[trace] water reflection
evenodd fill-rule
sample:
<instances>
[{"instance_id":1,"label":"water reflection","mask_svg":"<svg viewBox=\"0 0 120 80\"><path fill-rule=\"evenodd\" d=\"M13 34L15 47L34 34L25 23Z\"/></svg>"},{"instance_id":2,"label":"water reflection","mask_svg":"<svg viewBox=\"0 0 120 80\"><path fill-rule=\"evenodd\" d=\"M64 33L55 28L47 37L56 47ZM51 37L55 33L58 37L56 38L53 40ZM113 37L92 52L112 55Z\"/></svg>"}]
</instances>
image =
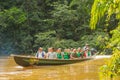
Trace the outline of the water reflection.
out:
<instances>
[{"instance_id":1,"label":"water reflection","mask_svg":"<svg viewBox=\"0 0 120 80\"><path fill-rule=\"evenodd\" d=\"M72 64L67 65L53 66L42 66L38 67L36 66L32 67L28 67L24 68L20 66L19 66L14 62L13 58L6 58L4 59L0 59L0 80L99 80L99 78L98 74L99 70L98 67L104 64L104 59L97 59L84 62Z\"/></svg>"}]
</instances>

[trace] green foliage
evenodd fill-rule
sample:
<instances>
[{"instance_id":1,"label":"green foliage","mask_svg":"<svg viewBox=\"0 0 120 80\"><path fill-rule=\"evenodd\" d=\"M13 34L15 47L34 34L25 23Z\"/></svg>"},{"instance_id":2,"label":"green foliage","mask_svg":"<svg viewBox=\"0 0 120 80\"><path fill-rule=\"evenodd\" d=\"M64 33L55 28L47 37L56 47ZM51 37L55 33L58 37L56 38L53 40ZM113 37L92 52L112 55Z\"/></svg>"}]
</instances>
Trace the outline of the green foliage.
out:
<instances>
[{"instance_id":1,"label":"green foliage","mask_svg":"<svg viewBox=\"0 0 120 80\"><path fill-rule=\"evenodd\" d=\"M67 40L63 39L64 40L56 41L53 45L53 47L58 48L64 48L62 49L69 48L76 48L80 47L80 44L79 43L74 41L70 39L71 40Z\"/></svg>"},{"instance_id":2,"label":"green foliage","mask_svg":"<svg viewBox=\"0 0 120 80\"><path fill-rule=\"evenodd\" d=\"M120 51L119 50L115 50L114 53L111 58L106 65L105 65L100 68L101 70L100 75L100 79L103 80L109 80L114 79L112 80L117 80L118 76L120 76Z\"/></svg>"},{"instance_id":3,"label":"green foliage","mask_svg":"<svg viewBox=\"0 0 120 80\"><path fill-rule=\"evenodd\" d=\"M40 47L44 47L46 51L48 47L60 48L64 48L62 49L67 48L74 48L72 47L76 48L80 46L79 43L72 40L67 40L63 39L61 40L57 40L57 38L55 36L55 31L48 31L46 32L37 34L36 37L37 38L35 42L36 44L38 44L33 46L37 48Z\"/></svg>"},{"instance_id":4,"label":"green foliage","mask_svg":"<svg viewBox=\"0 0 120 80\"><path fill-rule=\"evenodd\" d=\"M26 15L22 10L15 7L12 8L7 10L5 10L0 12L0 37L1 45L0 43L1 47L1 51L0 53L8 53L8 52L10 53L16 51L15 47L20 44L18 44L19 40L18 42L19 37L20 37L18 33L21 31L17 30L23 27L21 26L26 20Z\"/></svg>"},{"instance_id":5,"label":"green foliage","mask_svg":"<svg viewBox=\"0 0 120 80\"><path fill-rule=\"evenodd\" d=\"M77 27L73 26L75 21L77 20L77 17L75 15L75 11L70 9L70 7L69 7L67 2L65 1L64 0L64 4L63 4L59 2L53 4L55 5L53 5L55 9L55 10L52 11L52 15L54 23L54 27L53 25L55 32L56 30L56 35L58 39L67 38L69 39L72 35L73 37L76 28Z\"/></svg>"},{"instance_id":6,"label":"green foliage","mask_svg":"<svg viewBox=\"0 0 120 80\"><path fill-rule=\"evenodd\" d=\"M91 16L90 25L92 29L95 29L97 23L106 13L107 15L106 21L109 21L111 16L113 15L111 14L116 14L116 19L120 19L120 13L119 12L120 8L120 4L119 6L120 2L119 0L100 0L102 1L98 0L95 0L93 6L92 5Z\"/></svg>"},{"instance_id":7,"label":"green foliage","mask_svg":"<svg viewBox=\"0 0 120 80\"><path fill-rule=\"evenodd\" d=\"M102 67L101 68L101 80L108 80L116 78L116 76L120 76L120 47L119 49L120 45L120 23L119 25L120 21L119 22L120 18L120 0L95 0L93 6L92 5L91 18L90 25L92 29L95 29L97 22L105 15L107 15L106 19L107 25L107 26L111 26L107 24L109 23L108 22L111 20L111 16L115 15L115 17L118 21L117 22L117 27L113 30L111 31L112 37L111 37L109 42L106 44L109 44L105 47L110 48L113 50L113 54L112 57L108 63L108 64Z\"/></svg>"},{"instance_id":8,"label":"green foliage","mask_svg":"<svg viewBox=\"0 0 120 80\"><path fill-rule=\"evenodd\" d=\"M38 48L39 47L43 47L47 49L49 47L50 47L55 44L56 39L55 35L55 31L46 31L48 32L40 33L36 34L35 36L36 38L34 47Z\"/></svg>"},{"instance_id":9,"label":"green foliage","mask_svg":"<svg viewBox=\"0 0 120 80\"><path fill-rule=\"evenodd\" d=\"M92 31L89 26L90 16L90 11L94 0L53 0L55 1L49 0L4 0L0 2L0 54L3 53L16 53L16 54L20 53L24 53L29 54L34 52L38 49L37 48L41 46L47 49L49 47L59 47L63 48L74 47L83 47L85 43L89 43L91 47L94 47L100 50L104 49L100 46L103 46L98 42L101 41L96 38L100 36L105 37L108 33L103 34L104 32L101 27L96 30L98 31ZM105 41L103 44L107 45L106 44ZM101 23L100 25L105 25ZM113 20L115 19L113 16ZM111 26L110 29L111 31Z\"/></svg>"},{"instance_id":10,"label":"green foliage","mask_svg":"<svg viewBox=\"0 0 120 80\"><path fill-rule=\"evenodd\" d=\"M78 2L77 4L73 2L76 2L74 1L75 0L71 1L70 5L67 1L68 0L65 0L65 1L61 3L62 2L58 2L54 3L54 9L56 9L52 11L52 14L54 15L52 15L54 23L54 27L53 25L55 31L56 31L57 38L60 39L62 38L67 39L72 39L76 41L78 41L82 35L89 34L90 34L90 30L91 31L88 24L89 24L90 14L90 9L93 1L92 0L88 0L84 1L83 0L79 1ZM75 8L73 7L76 6ZM87 5L87 9L86 7Z\"/></svg>"},{"instance_id":11,"label":"green foliage","mask_svg":"<svg viewBox=\"0 0 120 80\"><path fill-rule=\"evenodd\" d=\"M1 12L0 13L0 25L4 27L9 27L11 24L12 26L15 25L15 26L20 24L24 22L26 19L26 14L21 10L15 7L12 8L8 10L5 10Z\"/></svg>"},{"instance_id":12,"label":"green foliage","mask_svg":"<svg viewBox=\"0 0 120 80\"><path fill-rule=\"evenodd\" d=\"M113 34L111 39L110 40L111 43L108 45L111 47L115 47L119 49L120 49L120 26L117 27L117 28L111 31L111 34Z\"/></svg>"},{"instance_id":13,"label":"green foliage","mask_svg":"<svg viewBox=\"0 0 120 80\"><path fill-rule=\"evenodd\" d=\"M102 51L104 51L102 50L106 47L107 43L107 42L109 39L108 33L107 35L105 32L101 31L97 31L92 34L90 35L85 35L81 37L81 41L80 41L82 45L83 46L82 42L83 43L86 44L84 43L88 43L93 47L94 47L99 50Z\"/></svg>"}]
</instances>

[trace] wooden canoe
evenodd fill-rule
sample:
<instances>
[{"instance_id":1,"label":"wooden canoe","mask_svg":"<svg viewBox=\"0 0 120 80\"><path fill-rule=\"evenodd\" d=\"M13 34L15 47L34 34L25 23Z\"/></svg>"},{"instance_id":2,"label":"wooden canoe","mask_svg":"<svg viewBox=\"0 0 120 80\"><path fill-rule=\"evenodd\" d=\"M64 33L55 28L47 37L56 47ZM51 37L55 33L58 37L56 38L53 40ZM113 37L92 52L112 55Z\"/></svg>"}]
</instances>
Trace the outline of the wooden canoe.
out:
<instances>
[{"instance_id":1,"label":"wooden canoe","mask_svg":"<svg viewBox=\"0 0 120 80\"><path fill-rule=\"evenodd\" d=\"M48 65L59 65L68 64L80 62L93 59L93 57L84 58L76 59L71 59L67 60L63 59L42 59L28 56L27 56L13 55L15 62L19 65L25 67L29 66L33 66L36 65L34 66Z\"/></svg>"}]
</instances>

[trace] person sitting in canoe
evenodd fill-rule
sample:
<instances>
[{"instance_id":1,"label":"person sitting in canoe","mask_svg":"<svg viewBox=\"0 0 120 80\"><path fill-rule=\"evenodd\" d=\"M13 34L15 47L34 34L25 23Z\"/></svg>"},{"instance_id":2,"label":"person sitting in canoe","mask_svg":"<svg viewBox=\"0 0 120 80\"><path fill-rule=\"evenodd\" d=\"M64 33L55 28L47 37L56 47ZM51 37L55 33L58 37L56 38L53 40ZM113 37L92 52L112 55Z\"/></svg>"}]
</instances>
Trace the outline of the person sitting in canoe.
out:
<instances>
[{"instance_id":1,"label":"person sitting in canoe","mask_svg":"<svg viewBox=\"0 0 120 80\"><path fill-rule=\"evenodd\" d=\"M65 59L69 59L70 57L70 49L64 49L63 58Z\"/></svg>"},{"instance_id":2,"label":"person sitting in canoe","mask_svg":"<svg viewBox=\"0 0 120 80\"><path fill-rule=\"evenodd\" d=\"M63 59L63 55L61 51L61 48L58 48L56 52L57 54L57 59Z\"/></svg>"},{"instance_id":3,"label":"person sitting in canoe","mask_svg":"<svg viewBox=\"0 0 120 80\"><path fill-rule=\"evenodd\" d=\"M44 52L42 47L40 47L37 52L35 56L35 57L40 58L46 58L46 55L45 50Z\"/></svg>"},{"instance_id":4,"label":"person sitting in canoe","mask_svg":"<svg viewBox=\"0 0 120 80\"><path fill-rule=\"evenodd\" d=\"M79 57L77 53L77 50L75 49L73 49L72 53L70 55L70 59L75 59Z\"/></svg>"},{"instance_id":5,"label":"person sitting in canoe","mask_svg":"<svg viewBox=\"0 0 120 80\"><path fill-rule=\"evenodd\" d=\"M90 57L91 55L91 53L90 48L87 52L87 56Z\"/></svg>"},{"instance_id":6,"label":"person sitting in canoe","mask_svg":"<svg viewBox=\"0 0 120 80\"><path fill-rule=\"evenodd\" d=\"M47 58L50 59L57 59L57 55L55 51L54 52L54 48L48 48Z\"/></svg>"},{"instance_id":7,"label":"person sitting in canoe","mask_svg":"<svg viewBox=\"0 0 120 80\"><path fill-rule=\"evenodd\" d=\"M88 57L88 51L90 50L89 45L90 44L85 44L85 46L83 48L84 54L83 55L84 57Z\"/></svg>"},{"instance_id":8,"label":"person sitting in canoe","mask_svg":"<svg viewBox=\"0 0 120 80\"><path fill-rule=\"evenodd\" d=\"M84 47L83 46L83 51L89 50L90 48L89 49L89 44L86 43Z\"/></svg>"},{"instance_id":9,"label":"person sitting in canoe","mask_svg":"<svg viewBox=\"0 0 120 80\"><path fill-rule=\"evenodd\" d=\"M77 50L77 55L80 59L81 58L83 57L83 53L81 48L79 47Z\"/></svg>"}]
</instances>

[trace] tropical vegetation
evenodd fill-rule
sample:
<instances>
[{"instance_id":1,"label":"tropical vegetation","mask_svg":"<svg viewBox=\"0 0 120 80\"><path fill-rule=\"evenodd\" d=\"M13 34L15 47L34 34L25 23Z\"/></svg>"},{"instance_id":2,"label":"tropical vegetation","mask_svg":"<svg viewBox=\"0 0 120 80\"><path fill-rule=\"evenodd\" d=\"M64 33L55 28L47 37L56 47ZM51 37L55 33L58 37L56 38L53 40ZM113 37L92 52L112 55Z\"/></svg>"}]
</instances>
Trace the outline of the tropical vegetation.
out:
<instances>
[{"instance_id":1,"label":"tropical vegetation","mask_svg":"<svg viewBox=\"0 0 120 80\"><path fill-rule=\"evenodd\" d=\"M106 65L102 66L101 69L100 76L101 80L118 80L120 75L120 0L95 0L93 5L92 8L91 13L91 17L90 24L92 29L96 29L94 28L96 27L98 23L97 22L101 21L102 18L105 17L106 25L106 27L110 27L111 29L109 34L111 34L111 36L108 43L107 44L106 48L111 48L113 52L113 54L111 58ZM110 22L114 20L115 20L115 22ZM117 24L113 26L111 24Z\"/></svg>"},{"instance_id":2,"label":"tropical vegetation","mask_svg":"<svg viewBox=\"0 0 120 80\"><path fill-rule=\"evenodd\" d=\"M90 21L90 14L92 5L94 0L53 0L55 1L47 0L3 0L1 1L0 2L0 54L8 55L12 53L17 54L29 54L34 53L37 51L38 47L42 47L45 49L52 46L57 48L59 47L64 48L79 47L83 47L86 43L90 44L90 46L95 48L100 52L102 52L107 43L106 41L109 39L109 32L105 31L104 25L104 21L99 23L99 27L95 31L90 29L89 23Z\"/></svg>"}]
</instances>

